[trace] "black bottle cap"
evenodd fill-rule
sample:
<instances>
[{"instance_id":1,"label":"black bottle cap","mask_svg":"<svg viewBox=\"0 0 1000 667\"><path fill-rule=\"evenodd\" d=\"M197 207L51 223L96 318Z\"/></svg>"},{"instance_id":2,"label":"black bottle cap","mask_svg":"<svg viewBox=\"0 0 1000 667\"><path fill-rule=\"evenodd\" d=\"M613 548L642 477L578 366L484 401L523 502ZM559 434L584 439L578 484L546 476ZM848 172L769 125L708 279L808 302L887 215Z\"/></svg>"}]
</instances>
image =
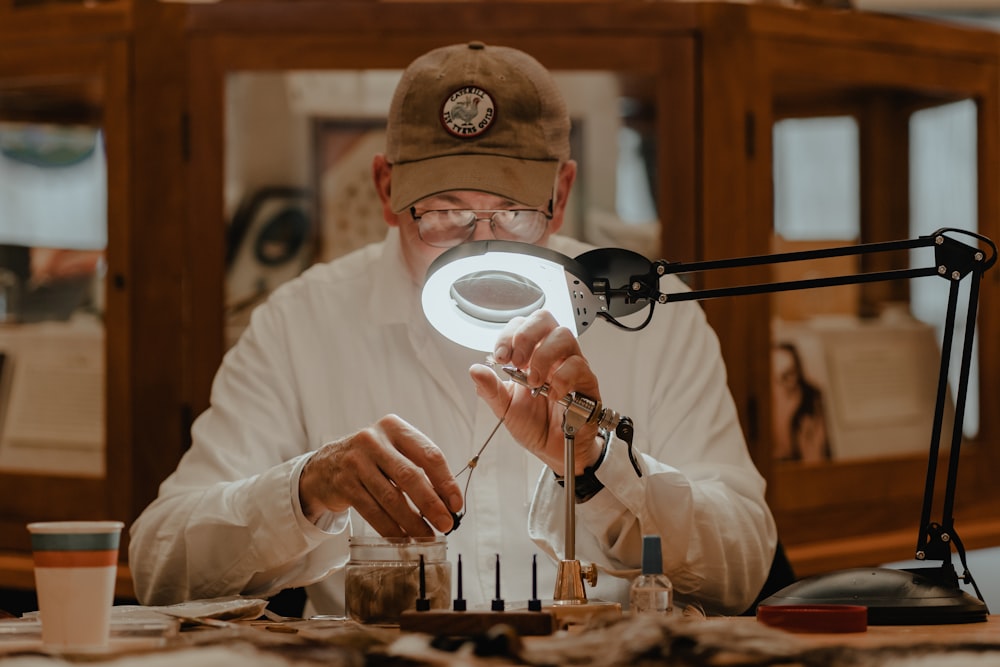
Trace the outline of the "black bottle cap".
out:
<instances>
[{"instance_id":1,"label":"black bottle cap","mask_svg":"<svg viewBox=\"0 0 1000 667\"><path fill-rule=\"evenodd\" d=\"M659 535L645 535L643 538L642 561L642 575L648 575L663 574L661 544Z\"/></svg>"}]
</instances>

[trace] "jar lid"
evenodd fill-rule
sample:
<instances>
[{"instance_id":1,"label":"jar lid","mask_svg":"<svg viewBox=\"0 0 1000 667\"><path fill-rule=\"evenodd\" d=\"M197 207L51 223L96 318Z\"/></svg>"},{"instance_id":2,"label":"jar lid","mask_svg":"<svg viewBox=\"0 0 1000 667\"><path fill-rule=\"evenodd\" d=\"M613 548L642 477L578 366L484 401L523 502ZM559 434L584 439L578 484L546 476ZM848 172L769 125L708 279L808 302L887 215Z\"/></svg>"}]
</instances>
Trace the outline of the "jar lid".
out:
<instances>
[{"instance_id":1,"label":"jar lid","mask_svg":"<svg viewBox=\"0 0 1000 667\"><path fill-rule=\"evenodd\" d=\"M360 535L349 537L349 544L361 546L415 546L426 545L447 544L445 536L439 535L428 537L386 537L375 535Z\"/></svg>"},{"instance_id":2,"label":"jar lid","mask_svg":"<svg viewBox=\"0 0 1000 667\"><path fill-rule=\"evenodd\" d=\"M446 559L447 541L444 536L422 537L389 538L378 536L362 535L349 537L349 549L352 561L416 562L422 554L427 561L437 561Z\"/></svg>"}]
</instances>

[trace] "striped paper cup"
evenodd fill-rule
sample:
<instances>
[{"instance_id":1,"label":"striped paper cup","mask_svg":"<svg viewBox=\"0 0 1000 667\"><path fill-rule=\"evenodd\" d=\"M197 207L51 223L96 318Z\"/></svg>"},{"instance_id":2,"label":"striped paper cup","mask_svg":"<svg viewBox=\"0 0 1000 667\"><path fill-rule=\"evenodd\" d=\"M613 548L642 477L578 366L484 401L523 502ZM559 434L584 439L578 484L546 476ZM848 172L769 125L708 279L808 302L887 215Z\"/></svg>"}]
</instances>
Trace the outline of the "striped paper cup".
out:
<instances>
[{"instance_id":1,"label":"striped paper cup","mask_svg":"<svg viewBox=\"0 0 1000 667\"><path fill-rule=\"evenodd\" d=\"M32 523L28 525L33 549L35 579L39 606L39 617L42 627L42 642L45 647L57 650L83 651L102 648L108 644L111 608L113 604L120 537L124 524L118 521L64 521Z\"/></svg>"}]
</instances>

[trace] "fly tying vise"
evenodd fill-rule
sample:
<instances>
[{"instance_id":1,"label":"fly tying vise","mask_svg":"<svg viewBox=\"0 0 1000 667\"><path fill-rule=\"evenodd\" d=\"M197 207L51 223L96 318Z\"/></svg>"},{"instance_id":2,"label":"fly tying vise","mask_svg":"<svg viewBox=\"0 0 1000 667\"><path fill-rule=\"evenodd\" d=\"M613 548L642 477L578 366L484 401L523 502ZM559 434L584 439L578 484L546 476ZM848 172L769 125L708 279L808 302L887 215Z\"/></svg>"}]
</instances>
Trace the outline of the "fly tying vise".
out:
<instances>
[{"instance_id":1,"label":"fly tying vise","mask_svg":"<svg viewBox=\"0 0 1000 667\"><path fill-rule=\"evenodd\" d=\"M588 423L596 424L602 432L614 431L617 437L627 443L630 460L638 476L643 475L636 460L632 447L633 426L631 419L603 406L600 402L578 393L573 392L557 400L558 404L562 405L583 424ZM532 395L548 398L550 390L549 384L545 383L537 387L531 387L524 372L511 365L499 365L490 354L486 360L486 364L495 370L499 367L508 377L512 381L529 389ZM456 478L468 471L468 475L463 492L463 498L467 498L473 472L477 466L482 453L506 419L511 403L509 402L505 411L480 448L461 470L454 474ZM464 509L461 513L452 512L453 526L445 535L455 531L459 526L466 513Z\"/></svg>"}]
</instances>

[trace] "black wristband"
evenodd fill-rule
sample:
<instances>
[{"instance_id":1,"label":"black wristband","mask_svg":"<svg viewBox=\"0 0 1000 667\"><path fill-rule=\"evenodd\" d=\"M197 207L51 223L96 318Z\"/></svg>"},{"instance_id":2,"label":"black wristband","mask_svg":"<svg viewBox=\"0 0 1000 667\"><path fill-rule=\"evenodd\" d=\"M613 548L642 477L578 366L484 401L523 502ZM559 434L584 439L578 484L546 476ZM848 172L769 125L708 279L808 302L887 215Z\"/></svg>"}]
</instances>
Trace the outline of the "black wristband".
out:
<instances>
[{"instance_id":1,"label":"black wristband","mask_svg":"<svg viewBox=\"0 0 1000 667\"><path fill-rule=\"evenodd\" d=\"M604 444L601 454L595 463L591 466L585 467L583 473L574 477L574 483L576 502L581 503L585 502L593 497L604 488L604 484L597 478L595 473L602 463L607 453L611 435L609 432L600 432L604 437ZM564 477L555 474L557 482L560 486L565 486Z\"/></svg>"}]
</instances>

